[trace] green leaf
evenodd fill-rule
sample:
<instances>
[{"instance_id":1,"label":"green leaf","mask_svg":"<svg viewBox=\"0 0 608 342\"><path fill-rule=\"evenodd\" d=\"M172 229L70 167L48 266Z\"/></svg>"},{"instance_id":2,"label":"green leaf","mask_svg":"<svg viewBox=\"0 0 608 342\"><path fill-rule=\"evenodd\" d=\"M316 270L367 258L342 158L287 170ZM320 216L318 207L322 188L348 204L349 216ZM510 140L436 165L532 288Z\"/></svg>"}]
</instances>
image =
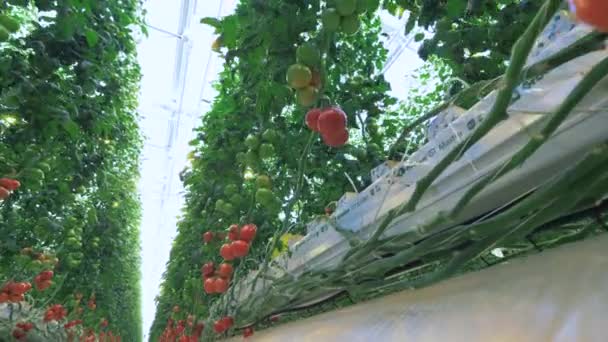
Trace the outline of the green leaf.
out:
<instances>
[{"instance_id":1,"label":"green leaf","mask_svg":"<svg viewBox=\"0 0 608 342\"><path fill-rule=\"evenodd\" d=\"M219 29L223 26L222 25L221 21L216 18L212 17L205 17L200 20L200 23L208 25L213 27L217 29Z\"/></svg>"},{"instance_id":2,"label":"green leaf","mask_svg":"<svg viewBox=\"0 0 608 342\"><path fill-rule=\"evenodd\" d=\"M452 18L456 18L461 16L464 12L465 11L467 2L464 0L448 0L448 2L446 8L448 16Z\"/></svg>"},{"instance_id":3,"label":"green leaf","mask_svg":"<svg viewBox=\"0 0 608 342\"><path fill-rule=\"evenodd\" d=\"M90 47L95 47L97 44L99 40L99 37L96 31L89 29L88 28L85 34L87 42L87 43L89 46Z\"/></svg>"},{"instance_id":4,"label":"green leaf","mask_svg":"<svg viewBox=\"0 0 608 342\"><path fill-rule=\"evenodd\" d=\"M418 42L423 40L425 36L424 33L419 33L415 35L414 38L415 41Z\"/></svg>"},{"instance_id":5,"label":"green leaf","mask_svg":"<svg viewBox=\"0 0 608 342\"><path fill-rule=\"evenodd\" d=\"M231 16L225 17L221 26L223 41L224 45L230 47L235 45L238 35L238 31L239 25L238 18L233 15Z\"/></svg>"},{"instance_id":6,"label":"green leaf","mask_svg":"<svg viewBox=\"0 0 608 342\"><path fill-rule=\"evenodd\" d=\"M71 138L75 138L79 136L80 132L80 128L79 127L75 122L71 120L68 120L63 122L63 127L70 136Z\"/></svg>"},{"instance_id":7,"label":"green leaf","mask_svg":"<svg viewBox=\"0 0 608 342\"><path fill-rule=\"evenodd\" d=\"M415 15L411 14L410 14L407 21L405 28L405 33L406 35L410 33L414 28L416 24L417 20L417 18Z\"/></svg>"}]
</instances>

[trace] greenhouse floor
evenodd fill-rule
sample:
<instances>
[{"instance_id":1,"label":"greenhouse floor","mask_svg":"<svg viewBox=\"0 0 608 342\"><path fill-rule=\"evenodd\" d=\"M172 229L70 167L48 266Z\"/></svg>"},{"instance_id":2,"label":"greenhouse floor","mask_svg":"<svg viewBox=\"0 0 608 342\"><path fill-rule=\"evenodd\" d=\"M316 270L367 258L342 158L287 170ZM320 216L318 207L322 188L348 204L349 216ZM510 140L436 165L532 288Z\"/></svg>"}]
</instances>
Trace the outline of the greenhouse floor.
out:
<instances>
[{"instance_id":1,"label":"greenhouse floor","mask_svg":"<svg viewBox=\"0 0 608 342\"><path fill-rule=\"evenodd\" d=\"M605 341L608 334L605 315L608 311L608 234L603 234L594 238L566 245L531 256L514 260L491 268L452 279L424 289L405 291L306 319L290 323L256 333L250 340L255 341L415 341L419 342L430 341L482 341L487 342L510 341L529 342L546 341Z\"/></svg>"}]
</instances>

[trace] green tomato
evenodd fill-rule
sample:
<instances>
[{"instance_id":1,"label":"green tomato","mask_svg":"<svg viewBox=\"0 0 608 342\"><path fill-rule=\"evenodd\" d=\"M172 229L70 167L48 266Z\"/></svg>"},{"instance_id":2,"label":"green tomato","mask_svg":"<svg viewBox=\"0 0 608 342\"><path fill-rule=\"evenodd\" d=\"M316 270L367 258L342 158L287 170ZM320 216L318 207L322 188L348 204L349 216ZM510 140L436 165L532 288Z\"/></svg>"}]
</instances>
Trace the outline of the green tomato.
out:
<instances>
[{"instance_id":1,"label":"green tomato","mask_svg":"<svg viewBox=\"0 0 608 342\"><path fill-rule=\"evenodd\" d=\"M233 205L230 203L224 203L223 208L222 206L221 212L222 212L227 215L232 215L235 213L235 209Z\"/></svg>"},{"instance_id":2,"label":"green tomato","mask_svg":"<svg viewBox=\"0 0 608 342\"><path fill-rule=\"evenodd\" d=\"M313 67L319 65L321 58L320 51L313 45L309 43L304 44L299 46L296 51L297 62L308 66Z\"/></svg>"},{"instance_id":3,"label":"green tomato","mask_svg":"<svg viewBox=\"0 0 608 342\"><path fill-rule=\"evenodd\" d=\"M229 201L236 207L240 207L242 205L243 201L243 199L241 195L239 194L234 194L230 197Z\"/></svg>"},{"instance_id":4,"label":"green tomato","mask_svg":"<svg viewBox=\"0 0 608 342\"><path fill-rule=\"evenodd\" d=\"M357 9L357 0L336 0L336 8L338 13L342 16L349 16L353 14L354 14Z\"/></svg>"},{"instance_id":5,"label":"green tomato","mask_svg":"<svg viewBox=\"0 0 608 342\"><path fill-rule=\"evenodd\" d=\"M259 155L261 159L267 159L271 158L275 156L275 151L274 146L268 143L263 143L260 147L259 151Z\"/></svg>"},{"instance_id":6,"label":"green tomato","mask_svg":"<svg viewBox=\"0 0 608 342\"><path fill-rule=\"evenodd\" d=\"M80 247L80 241L77 239L73 237L68 237L70 238L66 239L66 246L71 249L74 249Z\"/></svg>"},{"instance_id":7,"label":"green tomato","mask_svg":"<svg viewBox=\"0 0 608 342\"><path fill-rule=\"evenodd\" d=\"M216 201L215 206L215 210L218 211L222 212L224 210L222 210L226 202L224 200L220 199Z\"/></svg>"},{"instance_id":8,"label":"green tomato","mask_svg":"<svg viewBox=\"0 0 608 342\"><path fill-rule=\"evenodd\" d=\"M258 188L271 189L272 185L271 180L268 176L264 175L258 175L256 179L256 184Z\"/></svg>"},{"instance_id":9,"label":"green tomato","mask_svg":"<svg viewBox=\"0 0 608 342\"><path fill-rule=\"evenodd\" d=\"M310 69L306 65L300 64L293 64L288 68L286 80L290 87L297 89L303 88L308 86L312 80L312 73Z\"/></svg>"},{"instance_id":10,"label":"green tomato","mask_svg":"<svg viewBox=\"0 0 608 342\"><path fill-rule=\"evenodd\" d=\"M245 164L246 162L246 154L243 152L238 152L236 155L236 161L241 164Z\"/></svg>"},{"instance_id":11,"label":"green tomato","mask_svg":"<svg viewBox=\"0 0 608 342\"><path fill-rule=\"evenodd\" d=\"M304 107L308 107L312 106L315 102L318 96L318 90L315 88L311 86L307 86L307 87L300 89L297 90L296 93L297 100L300 105Z\"/></svg>"},{"instance_id":12,"label":"green tomato","mask_svg":"<svg viewBox=\"0 0 608 342\"><path fill-rule=\"evenodd\" d=\"M258 147L259 143L260 143L258 137L254 135L250 134L251 135L248 135L245 141L245 145L251 149L254 150Z\"/></svg>"},{"instance_id":13,"label":"green tomato","mask_svg":"<svg viewBox=\"0 0 608 342\"><path fill-rule=\"evenodd\" d=\"M230 196L238 192L238 188L237 185L233 184L228 184L224 189L224 193L226 196Z\"/></svg>"},{"instance_id":14,"label":"green tomato","mask_svg":"<svg viewBox=\"0 0 608 342\"><path fill-rule=\"evenodd\" d=\"M267 142L274 143L275 143L278 141L279 137L279 135L276 130L272 129L266 129L262 135L262 139Z\"/></svg>"},{"instance_id":15,"label":"green tomato","mask_svg":"<svg viewBox=\"0 0 608 342\"><path fill-rule=\"evenodd\" d=\"M249 150L246 155L246 162L248 166L252 167L252 168L257 166L259 163L259 158L256 152L252 150Z\"/></svg>"},{"instance_id":16,"label":"green tomato","mask_svg":"<svg viewBox=\"0 0 608 342\"><path fill-rule=\"evenodd\" d=\"M360 20L356 14L354 15L346 16L342 18L341 23L341 28L342 32L348 35L352 35L358 32L358 31L360 27Z\"/></svg>"},{"instance_id":17,"label":"green tomato","mask_svg":"<svg viewBox=\"0 0 608 342\"><path fill-rule=\"evenodd\" d=\"M321 19L324 30L328 31L329 32L335 32L339 29L340 25L340 20L341 18L339 13L333 8L327 8L321 15Z\"/></svg>"},{"instance_id":18,"label":"green tomato","mask_svg":"<svg viewBox=\"0 0 608 342\"><path fill-rule=\"evenodd\" d=\"M263 188L261 188L257 190L256 195L256 201L263 207L272 207L275 203L277 200L274 194L271 190Z\"/></svg>"}]
</instances>

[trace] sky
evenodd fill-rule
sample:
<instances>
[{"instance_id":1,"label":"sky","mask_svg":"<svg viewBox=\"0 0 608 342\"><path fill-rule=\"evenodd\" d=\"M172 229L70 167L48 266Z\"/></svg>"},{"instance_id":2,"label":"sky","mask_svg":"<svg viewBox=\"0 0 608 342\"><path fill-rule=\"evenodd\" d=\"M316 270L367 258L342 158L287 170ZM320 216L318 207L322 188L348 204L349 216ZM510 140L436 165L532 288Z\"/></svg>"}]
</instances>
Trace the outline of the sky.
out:
<instances>
[{"instance_id":1,"label":"sky","mask_svg":"<svg viewBox=\"0 0 608 342\"><path fill-rule=\"evenodd\" d=\"M143 329L145 340L154 318L156 306L154 299L159 294L161 280L176 231L176 224L183 205L183 188L178 175L186 166L189 149L188 142L194 137L193 129L199 125L202 116L208 109L216 93L211 86L222 66L222 59L210 49L215 36L212 28L198 23L202 17L220 17L233 13L238 0L146 0L145 5L149 36L140 38L138 45L139 60L143 75L141 86L139 111L141 118L140 124L145 142L140 170L141 176L139 187L143 209L141 233ZM387 42L388 49L396 52L400 47L407 46L384 75L392 85L392 94L399 98L404 98L411 84L408 76L423 63L415 54L416 46L401 38ZM384 14L383 19L387 33L403 31L404 21ZM183 62L179 68L176 62L180 57Z\"/></svg>"}]
</instances>

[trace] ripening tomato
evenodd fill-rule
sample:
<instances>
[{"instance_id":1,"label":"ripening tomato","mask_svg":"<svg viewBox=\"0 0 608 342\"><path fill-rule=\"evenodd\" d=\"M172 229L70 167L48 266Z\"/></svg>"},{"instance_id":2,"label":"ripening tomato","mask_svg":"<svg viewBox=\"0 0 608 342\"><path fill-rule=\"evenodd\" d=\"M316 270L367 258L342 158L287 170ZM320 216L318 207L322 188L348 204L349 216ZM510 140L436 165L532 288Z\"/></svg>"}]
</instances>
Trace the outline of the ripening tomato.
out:
<instances>
[{"instance_id":1,"label":"ripening tomato","mask_svg":"<svg viewBox=\"0 0 608 342\"><path fill-rule=\"evenodd\" d=\"M225 293L229 287L228 282L226 279L217 277L214 281L214 289L216 293Z\"/></svg>"},{"instance_id":2,"label":"ripening tomato","mask_svg":"<svg viewBox=\"0 0 608 342\"><path fill-rule=\"evenodd\" d=\"M9 197L10 196L10 192L5 188L0 186L0 200L3 200Z\"/></svg>"},{"instance_id":3,"label":"ripening tomato","mask_svg":"<svg viewBox=\"0 0 608 342\"><path fill-rule=\"evenodd\" d=\"M53 278L54 274L55 273L51 270L46 270L39 273L40 279L44 281L45 280L50 280Z\"/></svg>"},{"instance_id":4,"label":"ripening tomato","mask_svg":"<svg viewBox=\"0 0 608 342\"><path fill-rule=\"evenodd\" d=\"M573 0L576 11L576 16L579 20L584 22L594 27L598 30L602 32L608 32L608 1L604 0Z\"/></svg>"},{"instance_id":5,"label":"ripening tomato","mask_svg":"<svg viewBox=\"0 0 608 342\"><path fill-rule=\"evenodd\" d=\"M204 280L204 285L203 283L204 289L204 291L208 294L209 294L215 293L215 283L213 278L208 278Z\"/></svg>"},{"instance_id":6,"label":"ripening tomato","mask_svg":"<svg viewBox=\"0 0 608 342\"><path fill-rule=\"evenodd\" d=\"M313 108L306 113L305 120L306 124L310 130L318 132L319 131L318 126L318 119L322 112L321 109L317 108Z\"/></svg>"},{"instance_id":7,"label":"ripening tomato","mask_svg":"<svg viewBox=\"0 0 608 342\"><path fill-rule=\"evenodd\" d=\"M218 270L218 275L223 278L230 278L230 277L232 274L233 270L233 266L227 263L221 263Z\"/></svg>"},{"instance_id":8,"label":"ripening tomato","mask_svg":"<svg viewBox=\"0 0 608 342\"><path fill-rule=\"evenodd\" d=\"M238 258L243 257L247 255L249 251L249 245L246 241L240 240L232 242L231 246L234 257Z\"/></svg>"},{"instance_id":9,"label":"ripening tomato","mask_svg":"<svg viewBox=\"0 0 608 342\"><path fill-rule=\"evenodd\" d=\"M326 133L322 134L322 137L325 144L331 147L340 147L344 145L348 142L349 136L348 130L344 129L343 129L336 132Z\"/></svg>"},{"instance_id":10,"label":"ripening tomato","mask_svg":"<svg viewBox=\"0 0 608 342\"><path fill-rule=\"evenodd\" d=\"M213 233L209 231L208 231L203 234L203 239L205 243L208 243L212 241L213 239Z\"/></svg>"},{"instance_id":11,"label":"ripening tomato","mask_svg":"<svg viewBox=\"0 0 608 342\"><path fill-rule=\"evenodd\" d=\"M318 122L318 129L321 134L330 134L334 132L338 132L344 130L346 126L347 122L347 118L345 113L339 108L335 107L331 107L323 110L319 117Z\"/></svg>"},{"instance_id":12,"label":"ripening tomato","mask_svg":"<svg viewBox=\"0 0 608 342\"><path fill-rule=\"evenodd\" d=\"M228 237L230 241L235 241L239 239L239 226L236 224L234 224L230 226L229 229Z\"/></svg>"},{"instance_id":13,"label":"ripening tomato","mask_svg":"<svg viewBox=\"0 0 608 342\"><path fill-rule=\"evenodd\" d=\"M252 327L246 327L243 332L243 337L246 338L247 338L253 335L254 333L254 331Z\"/></svg>"},{"instance_id":14,"label":"ripening tomato","mask_svg":"<svg viewBox=\"0 0 608 342\"><path fill-rule=\"evenodd\" d=\"M219 321L214 322L214 331L219 334L223 333L226 330L222 321L221 320L217 320Z\"/></svg>"},{"instance_id":15,"label":"ripening tomato","mask_svg":"<svg viewBox=\"0 0 608 342\"><path fill-rule=\"evenodd\" d=\"M220 255L226 260L233 260L235 257L232 246L232 244L223 244L220 249Z\"/></svg>"},{"instance_id":16,"label":"ripening tomato","mask_svg":"<svg viewBox=\"0 0 608 342\"><path fill-rule=\"evenodd\" d=\"M254 224L247 224L241 229L240 233L240 237L242 241L243 240L247 242L251 242L254 239L257 232L257 226Z\"/></svg>"},{"instance_id":17,"label":"ripening tomato","mask_svg":"<svg viewBox=\"0 0 608 342\"><path fill-rule=\"evenodd\" d=\"M26 336L26 333L20 329L14 329L12 333L13 337L17 340L24 340Z\"/></svg>"},{"instance_id":18,"label":"ripening tomato","mask_svg":"<svg viewBox=\"0 0 608 342\"><path fill-rule=\"evenodd\" d=\"M213 275L215 271L214 264L213 262L207 262L209 263L205 263L201 268L201 272L204 277L209 277Z\"/></svg>"},{"instance_id":19,"label":"ripening tomato","mask_svg":"<svg viewBox=\"0 0 608 342\"><path fill-rule=\"evenodd\" d=\"M3 187L10 191L14 191L18 189L21 185L19 181L13 179L7 178L0 178L0 187Z\"/></svg>"}]
</instances>

